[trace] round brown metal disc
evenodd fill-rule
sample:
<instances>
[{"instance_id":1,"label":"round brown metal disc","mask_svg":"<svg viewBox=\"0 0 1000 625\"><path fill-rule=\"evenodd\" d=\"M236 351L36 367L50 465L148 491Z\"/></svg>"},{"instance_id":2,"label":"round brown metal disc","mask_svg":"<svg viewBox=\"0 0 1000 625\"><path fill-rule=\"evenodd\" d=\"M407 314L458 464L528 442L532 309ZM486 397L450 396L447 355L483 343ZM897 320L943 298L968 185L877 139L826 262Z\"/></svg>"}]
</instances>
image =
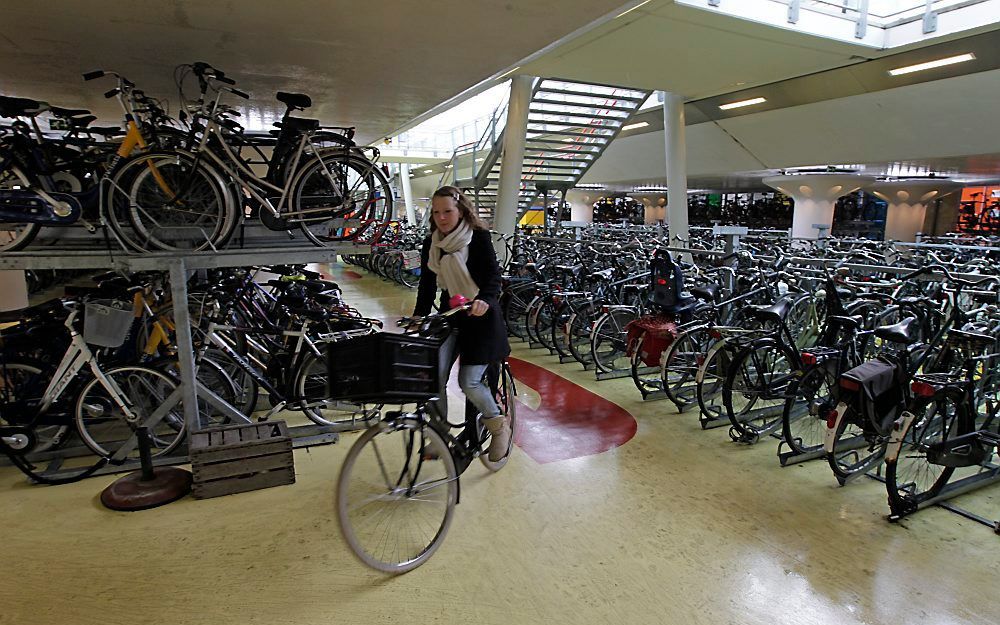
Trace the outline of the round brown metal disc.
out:
<instances>
[{"instance_id":1,"label":"round brown metal disc","mask_svg":"<svg viewBox=\"0 0 1000 625\"><path fill-rule=\"evenodd\" d=\"M101 503L112 510L125 511L134 511L154 508L177 500L188 494L192 487L192 475L189 471L174 467L162 467L154 469L153 479L145 481L142 478L142 472L138 471L124 476L108 486L101 494Z\"/></svg>"}]
</instances>

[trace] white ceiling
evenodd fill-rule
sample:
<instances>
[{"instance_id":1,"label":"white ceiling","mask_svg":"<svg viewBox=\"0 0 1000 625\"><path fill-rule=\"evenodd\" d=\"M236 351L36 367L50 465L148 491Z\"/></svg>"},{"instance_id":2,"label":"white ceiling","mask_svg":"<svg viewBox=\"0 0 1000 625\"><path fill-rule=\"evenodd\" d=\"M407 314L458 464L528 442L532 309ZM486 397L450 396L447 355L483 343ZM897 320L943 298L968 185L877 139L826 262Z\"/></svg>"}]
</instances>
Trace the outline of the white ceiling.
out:
<instances>
[{"instance_id":1,"label":"white ceiling","mask_svg":"<svg viewBox=\"0 0 1000 625\"><path fill-rule=\"evenodd\" d=\"M359 141L375 140L431 108L622 5L622 0L508 0L472 3L460 0L281 0L169 0L159 3L124 0L47 0L43 2L5 2L0 29L0 93L43 100L60 106L90 108L106 122L121 122L118 106L100 96L113 84L82 83L81 73L98 68L118 70L151 95L177 101L171 73L178 64L203 60L223 70L253 95L253 103L267 115L282 111L272 97L279 90L310 93L315 104L309 113L330 125L357 125Z\"/></svg>"},{"instance_id":2,"label":"white ceiling","mask_svg":"<svg viewBox=\"0 0 1000 625\"><path fill-rule=\"evenodd\" d=\"M689 187L732 188L755 184L760 178L782 168L848 164L867 164L868 173L886 174L892 164L905 163L908 168L935 171L972 180L1000 180L1000 124L996 123L996 102L1000 101L1000 69L896 88L696 124L687 127ZM625 185L666 183L663 130L617 139L588 172L581 182Z\"/></svg>"}]
</instances>

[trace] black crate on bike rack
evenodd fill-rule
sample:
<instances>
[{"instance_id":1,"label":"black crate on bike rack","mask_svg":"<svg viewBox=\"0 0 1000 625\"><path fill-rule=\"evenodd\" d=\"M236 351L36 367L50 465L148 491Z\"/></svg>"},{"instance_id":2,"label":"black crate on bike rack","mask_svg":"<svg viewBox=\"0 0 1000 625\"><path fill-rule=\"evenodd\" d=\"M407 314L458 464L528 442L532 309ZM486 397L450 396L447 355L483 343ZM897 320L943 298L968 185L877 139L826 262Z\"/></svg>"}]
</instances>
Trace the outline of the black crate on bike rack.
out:
<instances>
[{"instance_id":1,"label":"black crate on bike rack","mask_svg":"<svg viewBox=\"0 0 1000 625\"><path fill-rule=\"evenodd\" d=\"M329 343L327 349L329 376L329 395L331 399L359 402L375 401L385 403L403 403L423 401L440 394L438 366L441 341L437 339L395 333L375 333Z\"/></svg>"},{"instance_id":2,"label":"black crate on bike rack","mask_svg":"<svg viewBox=\"0 0 1000 625\"><path fill-rule=\"evenodd\" d=\"M201 499L295 483L295 476L291 437L284 421L268 421L268 422L209 428L192 433L189 448L193 477L193 493L196 498Z\"/></svg>"}]
</instances>

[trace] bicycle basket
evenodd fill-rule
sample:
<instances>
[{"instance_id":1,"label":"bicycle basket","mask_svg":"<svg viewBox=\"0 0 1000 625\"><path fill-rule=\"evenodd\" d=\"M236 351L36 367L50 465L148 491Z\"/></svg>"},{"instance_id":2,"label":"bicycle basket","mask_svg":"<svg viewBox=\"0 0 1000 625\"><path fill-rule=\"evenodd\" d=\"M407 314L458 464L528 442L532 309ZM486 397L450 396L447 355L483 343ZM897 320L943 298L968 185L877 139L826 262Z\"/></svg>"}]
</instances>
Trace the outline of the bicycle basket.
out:
<instances>
[{"instance_id":1,"label":"bicycle basket","mask_svg":"<svg viewBox=\"0 0 1000 625\"><path fill-rule=\"evenodd\" d=\"M330 399L357 402L405 403L426 401L440 393L438 366L441 340L395 333L375 333L329 343L327 347L329 382L328 395Z\"/></svg>"},{"instance_id":2,"label":"bicycle basket","mask_svg":"<svg viewBox=\"0 0 1000 625\"><path fill-rule=\"evenodd\" d=\"M87 302L85 306L83 336L86 343L94 346L115 348L121 346L128 334L134 319L134 315L131 305L111 300Z\"/></svg>"}]
</instances>

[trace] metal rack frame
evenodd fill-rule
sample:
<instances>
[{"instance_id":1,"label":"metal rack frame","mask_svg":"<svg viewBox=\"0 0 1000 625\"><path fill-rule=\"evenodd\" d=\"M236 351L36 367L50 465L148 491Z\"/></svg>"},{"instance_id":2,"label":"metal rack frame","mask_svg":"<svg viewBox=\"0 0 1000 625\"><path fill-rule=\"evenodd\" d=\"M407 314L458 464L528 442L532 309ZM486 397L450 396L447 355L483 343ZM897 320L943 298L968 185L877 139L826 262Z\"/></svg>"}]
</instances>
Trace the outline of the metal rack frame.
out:
<instances>
[{"instance_id":1,"label":"metal rack frame","mask_svg":"<svg viewBox=\"0 0 1000 625\"><path fill-rule=\"evenodd\" d=\"M103 269L121 271L168 271L173 302L188 302L187 280L189 270L268 265L302 264L334 261L340 255L363 255L371 253L370 245L341 241L322 248L313 246L279 247L251 250L247 249L193 252L181 255L174 253L152 253L141 255L130 255L112 250L91 250L67 249L42 251L36 250L6 253L0 256L0 270L59 269ZM174 310L177 333L177 353L181 376L181 388L185 422L189 435L200 428L198 397L202 398L237 422L250 423L250 419L196 380L193 342L188 307L175 305ZM308 425L296 428L296 446L337 442L339 436L333 429ZM132 463L119 466L109 466L95 474L130 471ZM164 464L188 461L184 458L159 460ZM54 460L58 455L50 454Z\"/></svg>"}]
</instances>

